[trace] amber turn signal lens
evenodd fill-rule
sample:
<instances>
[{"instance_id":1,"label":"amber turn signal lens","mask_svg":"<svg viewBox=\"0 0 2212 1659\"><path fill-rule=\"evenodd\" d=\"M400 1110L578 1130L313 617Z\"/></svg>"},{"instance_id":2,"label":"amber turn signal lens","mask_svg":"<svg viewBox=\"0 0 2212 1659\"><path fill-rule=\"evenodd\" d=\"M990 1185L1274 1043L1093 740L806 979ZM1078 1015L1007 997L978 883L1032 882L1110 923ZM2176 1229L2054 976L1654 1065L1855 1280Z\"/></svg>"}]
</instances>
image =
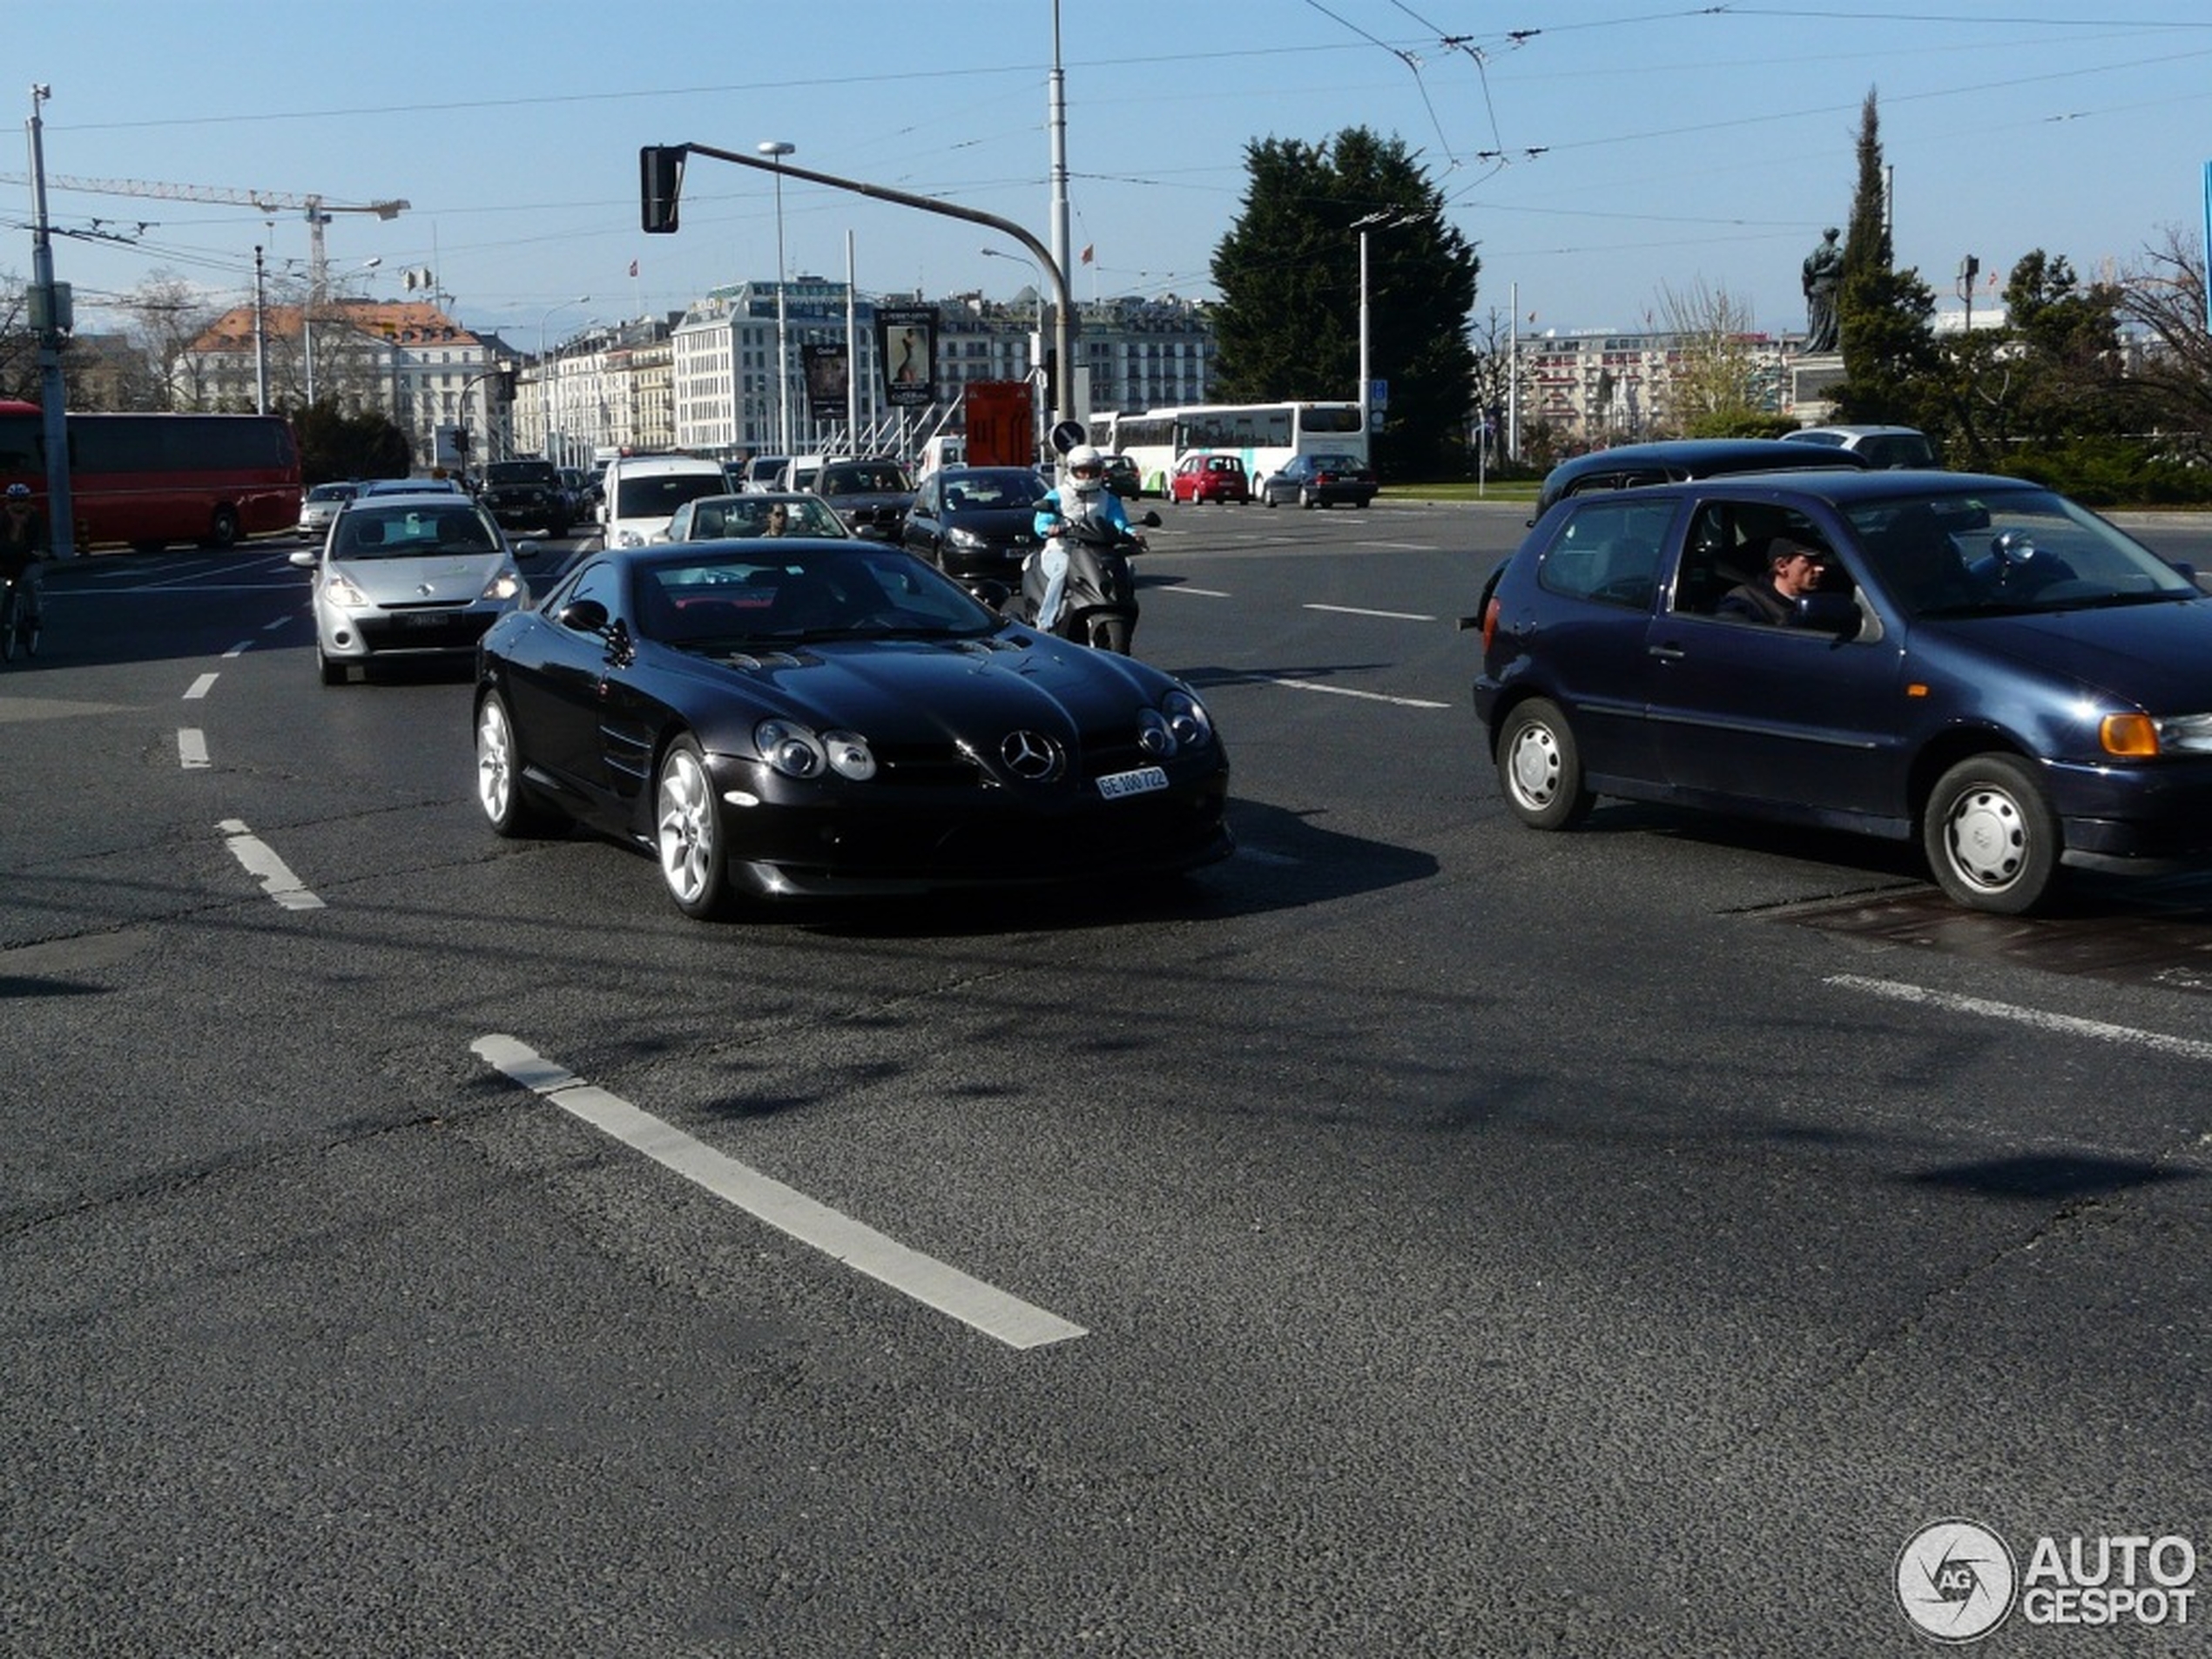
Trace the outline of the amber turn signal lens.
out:
<instances>
[{"instance_id":1,"label":"amber turn signal lens","mask_svg":"<svg viewBox=\"0 0 2212 1659\"><path fill-rule=\"evenodd\" d=\"M2139 712L2107 715L2101 721L2101 738L2103 748L2112 755L2127 758L2151 758L2161 752L2156 723L2148 716Z\"/></svg>"}]
</instances>

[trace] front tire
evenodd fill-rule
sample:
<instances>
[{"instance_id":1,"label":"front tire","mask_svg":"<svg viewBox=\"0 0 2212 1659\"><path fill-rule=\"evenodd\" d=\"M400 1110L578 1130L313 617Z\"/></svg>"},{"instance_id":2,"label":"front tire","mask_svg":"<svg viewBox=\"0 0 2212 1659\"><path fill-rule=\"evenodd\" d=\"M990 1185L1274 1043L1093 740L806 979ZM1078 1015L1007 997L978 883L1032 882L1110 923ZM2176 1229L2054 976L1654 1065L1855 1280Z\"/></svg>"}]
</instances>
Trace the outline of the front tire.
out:
<instances>
[{"instance_id":1,"label":"front tire","mask_svg":"<svg viewBox=\"0 0 2212 1659\"><path fill-rule=\"evenodd\" d=\"M1093 648L1126 656L1130 652L1132 624L1128 618L1116 616L1097 616L1090 618L1088 626L1088 644Z\"/></svg>"},{"instance_id":2,"label":"front tire","mask_svg":"<svg viewBox=\"0 0 2212 1659\"><path fill-rule=\"evenodd\" d=\"M1590 810L1594 799L1586 786L1577 743L1561 710L1548 699L1534 698L1514 708L1500 733L1496 749L1496 764L1501 792L1510 810L1525 824L1538 830L1558 831L1574 827Z\"/></svg>"},{"instance_id":3,"label":"front tire","mask_svg":"<svg viewBox=\"0 0 2212 1659\"><path fill-rule=\"evenodd\" d=\"M703 751L694 738L685 735L671 743L662 760L655 792L655 846L664 880L671 899L684 914L697 920L714 920L728 914L732 905L727 885L727 853L711 779Z\"/></svg>"},{"instance_id":4,"label":"front tire","mask_svg":"<svg viewBox=\"0 0 2212 1659\"><path fill-rule=\"evenodd\" d=\"M219 550L228 550L235 547L240 538L240 522L236 509L227 505L216 507L211 520L207 545Z\"/></svg>"},{"instance_id":5,"label":"front tire","mask_svg":"<svg viewBox=\"0 0 2212 1659\"><path fill-rule=\"evenodd\" d=\"M476 722L476 776L478 800L494 833L508 839L525 839L552 833L566 827L566 816L534 800L527 792L522 776L525 766L509 714L499 692L488 692L478 708Z\"/></svg>"},{"instance_id":6,"label":"front tire","mask_svg":"<svg viewBox=\"0 0 2212 1659\"><path fill-rule=\"evenodd\" d=\"M2031 766L2012 755L1992 753L1974 757L1946 771L1928 798L1923 821L1923 848L1935 880L1948 897L1963 906L1993 914L2015 915L2028 914L2046 898L2057 873L2063 833Z\"/></svg>"}]
</instances>

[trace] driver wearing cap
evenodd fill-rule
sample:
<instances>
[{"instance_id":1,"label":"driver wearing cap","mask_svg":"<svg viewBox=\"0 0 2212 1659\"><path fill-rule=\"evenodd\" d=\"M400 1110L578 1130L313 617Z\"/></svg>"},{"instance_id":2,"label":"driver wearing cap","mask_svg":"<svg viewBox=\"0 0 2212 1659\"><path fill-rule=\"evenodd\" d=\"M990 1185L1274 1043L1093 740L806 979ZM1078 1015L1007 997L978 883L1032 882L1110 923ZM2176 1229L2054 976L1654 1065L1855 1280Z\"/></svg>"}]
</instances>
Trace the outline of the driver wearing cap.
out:
<instances>
[{"instance_id":1,"label":"driver wearing cap","mask_svg":"<svg viewBox=\"0 0 2212 1659\"><path fill-rule=\"evenodd\" d=\"M1817 590L1826 565L1824 551L1799 538L1783 534L1770 539L1766 552L1766 577L1764 580L1740 583L1723 596L1716 607L1716 616L1765 624L1790 626L1797 620L1797 600Z\"/></svg>"}]
</instances>

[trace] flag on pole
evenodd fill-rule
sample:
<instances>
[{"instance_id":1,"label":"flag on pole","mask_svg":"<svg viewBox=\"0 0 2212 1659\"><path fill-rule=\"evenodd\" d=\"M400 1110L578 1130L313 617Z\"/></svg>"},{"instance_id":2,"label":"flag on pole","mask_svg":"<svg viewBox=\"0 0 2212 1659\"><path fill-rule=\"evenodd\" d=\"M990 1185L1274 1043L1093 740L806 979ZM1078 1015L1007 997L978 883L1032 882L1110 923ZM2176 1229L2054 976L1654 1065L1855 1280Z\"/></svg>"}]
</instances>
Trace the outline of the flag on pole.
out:
<instances>
[{"instance_id":1,"label":"flag on pole","mask_svg":"<svg viewBox=\"0 0 2212 1659\"><path fill-rule=\"evenodd\" d=\"M639 275L639 262L634 259L630 262L628 273L631 278L635 279Z\"/></svg>"},{"instance_id":2,"label":"flag on pole","mask_svg":"<svg viewBox=\"0 0 2212 1659\"><path fill-rule=\"evenodd\" d=\"M1082 249L1080 255L1080 262L1085 264L1092 263L1094 259L1095 245L1086 245Z\"/></svg>"}]
</instances>

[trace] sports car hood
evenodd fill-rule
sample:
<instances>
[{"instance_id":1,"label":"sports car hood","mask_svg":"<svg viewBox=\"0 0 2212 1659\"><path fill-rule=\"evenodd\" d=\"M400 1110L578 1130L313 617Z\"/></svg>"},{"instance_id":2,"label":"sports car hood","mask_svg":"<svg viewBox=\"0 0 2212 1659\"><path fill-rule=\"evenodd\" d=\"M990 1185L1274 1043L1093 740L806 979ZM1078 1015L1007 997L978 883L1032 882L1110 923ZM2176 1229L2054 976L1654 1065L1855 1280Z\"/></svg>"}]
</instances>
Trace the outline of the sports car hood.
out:
<instances>
[{"instance_id":1,"label":"sports car hood","mask_svg":"<svg viewBox=\"0 0 2212 1659\"><path fill-rule=\"evenodd\" d=\"M372 602L381 606L403 606L440 603L458 604L475 601L502 570L512 569L507 555L495 552L339 560L334 564Z\"/></svg>"},{"instance_id":2,"label":"sports car hood","mask_svg":"<svg viewBox=\"0 0 2212 1659\"><path fill-rule=\"evenodd\" d=\"M691 658L692 674L745 696L745 723L768 712L786 713L819 730L853 729L879 744L970 739L994 745L1009 731L1031 727L1068 739L1085 732L1123 728L1140 707L1157 703L1172 682L1162 671L1130 659L1016 629L977 640L834 641L749 655Z\"/></svg>"},{"instance_id":3,"label":"sports car hood","mask_svg":"<svg viewBox=\"0 0 2212 1659\"><path fill-rule=\"evenodd\" d=\"M2058 676L2156 713L2212 712L2212 598L1953 621L1932 620L1921 626L1940 632L1953 650L1989 651L2040 676Z\"/></svg>"}]
</instances>

